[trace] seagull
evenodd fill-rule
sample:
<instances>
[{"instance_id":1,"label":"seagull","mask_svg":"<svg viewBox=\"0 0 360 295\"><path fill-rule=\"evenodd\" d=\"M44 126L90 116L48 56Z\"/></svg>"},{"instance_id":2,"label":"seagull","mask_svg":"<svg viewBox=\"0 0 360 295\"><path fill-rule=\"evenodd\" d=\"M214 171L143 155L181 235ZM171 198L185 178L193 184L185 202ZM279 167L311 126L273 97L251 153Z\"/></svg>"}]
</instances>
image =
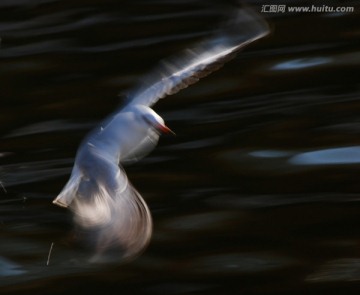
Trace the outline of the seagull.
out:
<instances>
[{"instance_id":1,"label":"seagull","mask_svg":"<svg viewBox=\"0 0 360 295\"><path fill-rule=\"evenodd\" d=\"M174 57L162 62L159 68L150 73L135 90L129 93L123 107L115 112L103 121L99 126L89 133L78 148L73 169L69 180L58 196L54 199L53 203L62 207L69 208L73 213L75 226L87 234L97 257L113 249L120 249L121 257L126 258L138 256L146 247L151 239L153 225L150 211L143 198L129 181L123 168L124 163L137 161L153 150L157 144L161 134L173 133L163 120L151 107L160 99L176 93L222 67L226 62L234 58L239 51L247 45L269 33L269 28L266 22L258 14L247 8L236 9L233 16L209 37Z\"/></svg>"}]
</instances>

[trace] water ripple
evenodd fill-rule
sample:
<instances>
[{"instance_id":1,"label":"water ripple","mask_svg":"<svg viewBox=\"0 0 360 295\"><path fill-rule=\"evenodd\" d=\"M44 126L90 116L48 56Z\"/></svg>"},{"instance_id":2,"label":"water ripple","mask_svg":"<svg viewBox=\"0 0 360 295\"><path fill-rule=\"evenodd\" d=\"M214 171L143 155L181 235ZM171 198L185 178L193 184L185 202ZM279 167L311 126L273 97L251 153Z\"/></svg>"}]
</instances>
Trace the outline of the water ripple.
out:
<instances>
[{"instance_id":1,"label":"water ripple","mask_svg":"<svg viewBox=\"0 0 360 295\"><path fill-rule=\"evenodd\" d=\"M289 163L295 165L337 165L356 164L360 164L360 146L355 146L351 147L344 147L330 148L326 149L307 152L298 154L294 156L289 159Z\"/></svg>"}]
</instances>

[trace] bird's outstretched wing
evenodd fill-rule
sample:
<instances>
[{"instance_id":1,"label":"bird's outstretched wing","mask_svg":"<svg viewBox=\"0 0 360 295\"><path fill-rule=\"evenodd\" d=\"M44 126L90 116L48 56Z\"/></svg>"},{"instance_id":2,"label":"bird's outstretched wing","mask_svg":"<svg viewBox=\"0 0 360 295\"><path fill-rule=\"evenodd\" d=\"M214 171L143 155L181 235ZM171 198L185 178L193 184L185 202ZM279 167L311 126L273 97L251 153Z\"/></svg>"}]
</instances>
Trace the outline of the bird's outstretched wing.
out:
<instances>
[{"instance_id":1,"label":"bird's outstretched wing","mask_svg":"<svg viewBox=\"0 0 360 295\"><path fill-rule=\"evenodd\" d=\"M109 192L108 188L99 184L96 191L89 191L86 200L80 198L76 198L70 207L74 214L76 223L81 231L86 233L87 241L96 251L95 257L100 260L108 256L108 254L115 250L119 259L129 258L138 255L149 243L152 233L152 221L149 209L141 196L128 181L121 191L113 192Z\"/></svg>"},{"instance_id":2,"label":"bird's outstretched wing","mask_svg":"<svg viewBox=\"0 0 360 295\"><path fill-rule=\"evenodd\" d=\"M141 196L129 182L125 172L116 164L100 157L94 157L91 161L92 169L81 169L75 168L68 183L60 194L54 201L55 204L65 207L69 207L74 212L74 220L78 230L82 232L87 238L87 242L96 252L96 257L102 259L112 250L116 249L118 258L126 258L135 256L145 248L150 240L152 232L152 221L149 209Z\"/></svg>"},{"instance_id":3,"label":"bird's outstretched wing","mask_svg":"<svg viewBox=\"0 0 360 295\"><path fill-rule=\"evenodd\" d=\"M162 62L162 64L159 68L143 79L143 84L133 92L128 95L128 105L139 104L150 106L154 105L158 100L168 95L172 95L185 88L195 83L200 79L219 69L228 61L235 57L238 51L247 45L269 33L269 28L266 22L257 14L247 8L242 8L236 12L234 17L214 33L212 37L196 45L192 48L187 50L178 56Z\"/></svg>"}]
</instances>

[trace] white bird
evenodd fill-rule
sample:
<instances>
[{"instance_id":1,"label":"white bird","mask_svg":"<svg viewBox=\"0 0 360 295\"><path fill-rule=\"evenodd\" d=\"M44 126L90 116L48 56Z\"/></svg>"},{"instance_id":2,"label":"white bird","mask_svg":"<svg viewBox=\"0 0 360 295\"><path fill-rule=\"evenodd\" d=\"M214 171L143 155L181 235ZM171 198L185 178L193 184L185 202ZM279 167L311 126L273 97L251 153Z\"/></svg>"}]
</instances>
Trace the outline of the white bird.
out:
<instances>
[{"instance_id":1,"label":"white bird","mask_svg":"<svg viewBox=\"0 0 360 295\"><path fill-rule=\"evenodd\" d=\"M239 9L233 18L214 33L210 38L187 50L179 56L164 63L161 68L151 74L147 80L129 96L126 105L108 118L97 128L88 135L79 147L70 179L53 203L63 207L68 207L73 211L75 223L78 227L86 231L96 249L96 253L100 255L111 249L121 249L123 257L131 257L140 253L148 245L152 232L152 221L150 212L143 198L130 183L124 171L120 165L127 161L135 161L146 155L156 146L160 134L172 132L165 124L163 119L151 108L159 99L177 92L220 68L226 62L233 58L239 50L248 44L268 34L269 30L267 23L258 15L247 9Z\"/></svg>"}]
</instances>

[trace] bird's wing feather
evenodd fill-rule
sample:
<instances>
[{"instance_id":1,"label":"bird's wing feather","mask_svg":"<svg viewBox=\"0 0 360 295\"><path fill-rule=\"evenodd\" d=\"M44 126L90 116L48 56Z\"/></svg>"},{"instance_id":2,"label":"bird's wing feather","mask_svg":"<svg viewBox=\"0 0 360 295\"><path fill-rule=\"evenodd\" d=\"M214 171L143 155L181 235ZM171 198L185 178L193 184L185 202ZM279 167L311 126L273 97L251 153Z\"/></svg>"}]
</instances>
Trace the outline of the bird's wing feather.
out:
<instances>
[{"instance_id":1,"label":"bird's wing feather","mask_svg":"<svg viewBox=\"0 0 360 295\"><path fill-rule=\"evenodd\" d=\"M88 233L88 241L93 248L95 248L98 257L112 249L121 249L122 258L131 257L136 255L146 247L151 237L152 229L152 221L149 209L141 196L129 182L125 172L116 164L99 157L94 157L91 162L94 169L85 171L83 173L73 173L67 185L57 198L53 201L58 205L69 207L74 213L74 221L78 228Z\"/></svg>"},{"instance_id":2,"label":"bird's wing feather","mask_svg":"<svg viewBox=\"0 0 360 295\"><path fill-rule=\"evenodd\" d=\"M267 24L260 16L249 9L242 8L236 12L236 16L214 33L212 37L195 46L191 49L187 49L183 54L163 62L161 66L147 77L144 78L143 84L132 93L128 94L128 105L141 104L149 106L153 105L160 99L168 95L172 95L185 88L195 83L200 79L219 69L228 61L235 57L238 51L250 43L268 34L270 29Z\"/></svg>"},{"instance_id":3,"label":"bird's wing feather","mask_svg":"<svg viewBox=\"0 0 360 295\"><path fill-rule=\"evenodd\" d=\"M122 258L132 257L139 254L147 245L150 240L152 232L152 221L150 212L144 200L134 187L127 181L118 184L122 186L114 191L109 191L108 187L101 183L97 183L97 186L93 186L94 190L87 191L87 198L76 198L70 206L75 215L75 223L83 230L88 231L88 240L95 249L98 257L102 257L108 250L115 249L121 249Z\"/></svg>"}]
</instances>

